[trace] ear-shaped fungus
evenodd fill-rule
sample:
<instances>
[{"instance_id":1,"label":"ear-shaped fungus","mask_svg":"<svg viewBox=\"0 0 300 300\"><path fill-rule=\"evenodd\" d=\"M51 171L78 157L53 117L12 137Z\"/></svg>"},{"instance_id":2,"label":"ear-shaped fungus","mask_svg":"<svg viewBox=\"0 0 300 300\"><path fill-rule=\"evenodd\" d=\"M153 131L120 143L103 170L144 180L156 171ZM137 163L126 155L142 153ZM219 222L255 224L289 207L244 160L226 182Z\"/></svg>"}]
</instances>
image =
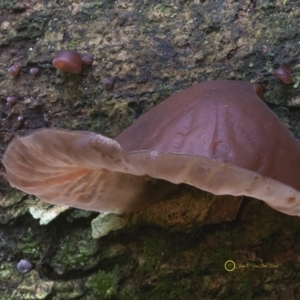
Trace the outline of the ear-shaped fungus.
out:
<instances>
[{"instance_id":1,"label":"ear-shaped fungus","mask_svg":"<svg viewBox=\"0 0 300 300\"><path fill-rule=\"evenodd\" d=\"M82 58L80 53L75 50L62 50L57 53L53 61L53 66L54 64L55 68L64 72L75 74L78 74L82 73L82 65L83 63Z\"/></svg>"},{"instance_id":2,"label":"ear-shaped fungus","mask_svg":"<svg viewBox=\"0 0 300 300\"><path fill-rule=\"evenodd\" d=\"M214 81L197 84L172 96L149 111L114 140L95 133L49 129L39 130L26 137L18 138L11 142L6 151L3 160L7 173L7 178L12 185L28 193L33 194L48 202L99 211L131 212L159 199L165 193L172 189L173 184L185 183L215 194L247 195L264 201L273 208L290 215L300 215L300 147L298 143L270 109L263 102L256 94L261 94L258 86L250 83L234 81Z\"/></svg>"}]
</instances>

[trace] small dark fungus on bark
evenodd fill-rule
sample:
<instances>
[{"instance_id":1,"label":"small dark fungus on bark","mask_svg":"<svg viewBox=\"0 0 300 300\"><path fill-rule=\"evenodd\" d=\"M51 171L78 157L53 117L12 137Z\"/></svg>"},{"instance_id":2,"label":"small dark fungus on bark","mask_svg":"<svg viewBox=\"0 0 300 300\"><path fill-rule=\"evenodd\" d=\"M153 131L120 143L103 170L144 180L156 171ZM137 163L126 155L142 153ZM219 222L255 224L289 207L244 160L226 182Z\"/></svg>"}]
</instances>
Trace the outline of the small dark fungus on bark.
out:
<instances>
[{"instance_id":1,"label":"small dark fungus on bark","mask_svg":"<svg viewBox=\"0 0 300 300\"><path fill-rule=\"evenodd\" d=\"M90 66L92 65L94 60L94 56L91 54L84 54L86 55L82 55L82 62L86 65Z\"/></svg>"},{"instance_id":2,"label":"small dark fungus on bark","mask_svg":"<svg viewBox=\"0 0 300 300\"><path fill-rule=\"evenodd\" d=\"M104 79L103 83L104 89L108 90L112 90L114 86L114 79L112 78L107 78L105 79Z\"/></svg>"},{"instance_id":3,"label":"small dark fungus on bark","mask_svg":"<svg viewBox=\"0 0 300 300\"><path fill-rule=\"evenodd\" d=\"M284 65L282 65L274 71L274 75L280 79L286 84L291 84L293 81L293 79L290 68L288 66Z\"/></svg>"},{"instance_id":4,"label":"small dark fungus on bark","mask_svg":"<svg viewBox=\"0 0 300 300\"><path fill-rule=\"evenodd\" d=\"M39 74L39 69L34 67L35 68L31 68L30 70L30 74L33 76L37 76L38 72Z\"/></svg>"},{"instance_id":5,"label":"small dark fungus on bark","mask_svg":"<svg viewBox=\"0 0 300 300\"><path fill-rule=\"evenodd\" d=\"M10 97L7 97L6 101L8 102L6 103L12 106L16 104L17 100L17 98L13 96L9 96Z\"/></svg>"},{"instance_id":6,"label":"small dark fungus on bark","mask_svg":"<svg viewBox=\"0 0 300 300\"><path fill-rule=\"evenodd\" d=\"M53 61L53 66L54 64L55 68L64 72L75 74L79 74L82 73L82 63L83 65L81 54L75 50L62 50L64 51L59 51L56 55Z\"/></svg>"},{"instance_id":7,"label":"small dark fungus on bark","mask_svg":"<svg viewBox=\"0 0 300 300\"><path fill-rule=\"evenodd\" d=\"M33 267L32 263L25 259L22 259L18 262L17 267L17 268L20 273L24 274L30 271Z\"/></svg>"},{"instance_id":8,"label":"small dark fungus on bark","mask_svg":"<svg viewBox=\"0 0 300 300\"><path fill-rule=\"evenodd\" d=\"M19 65L15 64L11 65L8 69L8 73L14 78L15 78L19 75L21 68Z\"/></svg>"}]
</instances>

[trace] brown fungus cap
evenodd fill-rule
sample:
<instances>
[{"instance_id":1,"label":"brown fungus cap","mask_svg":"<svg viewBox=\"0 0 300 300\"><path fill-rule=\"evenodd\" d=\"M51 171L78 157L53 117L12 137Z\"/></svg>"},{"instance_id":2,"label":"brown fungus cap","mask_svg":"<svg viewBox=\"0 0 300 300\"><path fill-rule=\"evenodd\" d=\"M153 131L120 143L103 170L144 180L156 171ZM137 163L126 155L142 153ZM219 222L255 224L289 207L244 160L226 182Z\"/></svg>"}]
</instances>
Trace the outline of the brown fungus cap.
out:
<instances>
[{"instance_id":1,"label":"brown fungus cap","mask_svg":"<svg viewBox=\"0 0 300 300\"><path fill-rule=\"evenodd\" d=\"M293 81L293 79L291 71L289 67L285 65L282 65L274 71L274 75L280 79L286 84L291 84Z\"/></svg>"},{"instance_id":2,"label":"brown fungus cap","mask_svg":"<svg viewBox=\"0 0 300 300\"><path fill-rule=\"evenodd\" d=\"M82 65L83 63L81 54L75 50L63 50L58 52L53 60L53 64L55 68L64 72L75 74L79 74L82 73Z\"/></svg>"},{"instance_id":3,"label":"brown fungus cap","mask_svg":"<svg viewBox=\"0 0 300 300\"><path fill-rule=\"evenodd\" d=\"M256 84L234 81L213 81L197 84L174 95L150 110L114 140L93 133L50 129L39 130L26 137L13 140L8 147L3 158L9 182L14 186L28 193L33 194L48 202L99 211L131 212L139 209L158 199L172 188L174 184L185 183L215 194L247 195L264 201L272 207L287 214L300 216L300 146L287 129L257 95L261 94Z\"/></svg>"}]
</instances>

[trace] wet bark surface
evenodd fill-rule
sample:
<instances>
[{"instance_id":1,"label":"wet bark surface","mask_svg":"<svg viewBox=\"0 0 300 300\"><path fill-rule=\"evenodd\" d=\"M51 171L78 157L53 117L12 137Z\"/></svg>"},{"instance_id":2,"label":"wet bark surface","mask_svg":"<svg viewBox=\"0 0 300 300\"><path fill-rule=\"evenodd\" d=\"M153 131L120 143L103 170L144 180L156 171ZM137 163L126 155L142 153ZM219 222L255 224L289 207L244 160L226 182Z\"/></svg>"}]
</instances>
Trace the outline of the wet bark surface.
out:
<instances>
[{"instance_id":1,"label":"wet bark surface","mask_svg":"<svg viewBox=\"0 0 300 300\"><path fill-rule=\"evenodd\" d=\"M17 136L23 136L38 128L51 127L91 131L114 137L138 118L141 114L181 89L205 80L227 79L257 82L267 87L264 100L299 140L300 136L300 70L299 59L300 45L299 28L300 2L287 0L254 0L134 1L49 1L31 0L3 1L0 7L0 159L11 140ZM132 216L124 221L110 216L94 220L99 214L72 209L58 210L10 187L6 179L4 166L0 164L0 299L300 299L299 277L300 229L300 218L285 215L273 210L260 201L245 198L241 204L227 199L221 213L214 205L214 197L185 185L170 199L176 208L165 219L158 213L172 210L168 204L146 210L142 216ZM55 55L61 49L70 49L95 56L95 62L78 76L57 71L51 63ZM288 65L292 71L294 84L286 85L274 76L273 72L279 65ZM179 205L181 199L199 210L199 219ZM16 266L22 258L31 263L27 273L23 274ZM11 77L6 70L12 65L19 65L22 69L16 78ZM114 78L114 89L108 92L102 84L106 78ZM98 239L94 239L97 226L108 228ZM10 106L6 101L9 96L16 97L16 103ZM29 73L33 66L40 70L35 78ZM202 211L194 202L202 200Z\"/></svg>"}]
</instances>

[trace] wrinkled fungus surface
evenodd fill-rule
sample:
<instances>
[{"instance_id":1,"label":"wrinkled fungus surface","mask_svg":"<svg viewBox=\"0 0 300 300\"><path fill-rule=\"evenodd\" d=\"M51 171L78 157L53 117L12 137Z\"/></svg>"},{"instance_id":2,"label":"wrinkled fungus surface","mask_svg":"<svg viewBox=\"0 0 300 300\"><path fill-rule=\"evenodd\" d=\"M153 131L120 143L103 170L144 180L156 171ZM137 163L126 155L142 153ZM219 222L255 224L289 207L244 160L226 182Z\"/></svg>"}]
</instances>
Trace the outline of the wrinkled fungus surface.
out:
<instances>
[{"instance_id":1,"label":"wrinkled fungus surface","mask_svg":"<svg viewBox=\"0 0 300 300\"><path fill-rule=\"evenodd\" d=\"M3 158L10 184L47 202L98 211L129 212L136 211L157 200L182 182L217 195L229 194L234 196L247 195L264 201L272 207L287 214L300 216L300 147L298 143L276 116L258 96L262 94L259 86L251 83L234 81L212 81L198 84L184 90L172 96L146 113L114 140L95 133L52 129L41 129L28 136L14 139L9 145Z\"/></svg>"}]
</instances>

